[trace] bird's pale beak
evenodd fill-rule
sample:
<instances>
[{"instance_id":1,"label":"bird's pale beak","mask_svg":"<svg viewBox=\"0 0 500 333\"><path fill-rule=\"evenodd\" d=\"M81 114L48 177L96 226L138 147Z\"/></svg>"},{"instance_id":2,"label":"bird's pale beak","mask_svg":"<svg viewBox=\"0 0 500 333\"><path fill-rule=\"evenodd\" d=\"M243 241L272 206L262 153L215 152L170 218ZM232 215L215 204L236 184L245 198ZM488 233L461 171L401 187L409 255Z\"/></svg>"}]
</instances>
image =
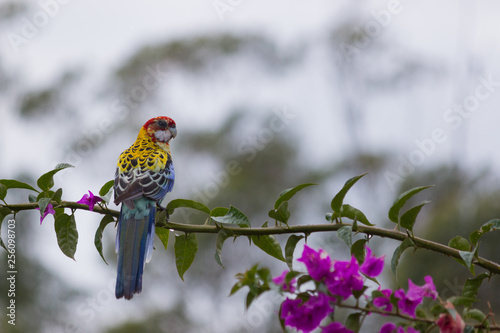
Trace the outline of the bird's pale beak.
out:
<instances>
[{"instance_id":1,"label":"bird's pale beak","mask_svg":"<svg viewBox=\"0 0 500 333\"><path fill-rule=\"evenodd\" d=\"M175 138L177 135L177 131L176 127L170 127L169 130L173 138Z\"/></svg>"}]
</instances>

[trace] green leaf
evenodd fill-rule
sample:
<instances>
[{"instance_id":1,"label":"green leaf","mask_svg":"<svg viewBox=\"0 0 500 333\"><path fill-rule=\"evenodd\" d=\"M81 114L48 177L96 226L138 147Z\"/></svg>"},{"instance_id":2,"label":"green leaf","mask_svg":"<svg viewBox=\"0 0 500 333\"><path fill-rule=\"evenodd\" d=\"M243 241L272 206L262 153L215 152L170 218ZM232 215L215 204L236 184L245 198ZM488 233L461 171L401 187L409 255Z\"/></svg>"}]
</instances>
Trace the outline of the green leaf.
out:
<instances>
[{"instance_id":1,"label":"green leaf","mask_svg":"<svg viewBox=\"0 0 500 333\"><path fill-rule=\"evenodd\" d=\"M340 216L348 218L354 221L357 221L361 223L370 226L374 226L368 220L364 214L359 210L347 204L343 204L341 208Z\"/></svg>"},{"instance_id":2,"label":"green leaf","mask_svg":"<svg viewBox=\"0 0 500 333\"><path fill-rule=\"evenodd\" d=\"M155 226L159 227L166 226L166 210L159 210L156 212L155 219Z\"/></svg>"},{"instance_id":3,"label":"green leaf","mask_svg":"<svg viewBox=\"0 0 500 333\"><path fill-rule=\"evenodd\" d=\"M473 304L477 301L477 299L468 297L458 296L454 296L448 299L455 307L460 306L470 307ZM447 309L448 313L449 311L454 309Z\"/></svg>"},{"instance_id":4,"label":"green leaf","mask_svg":"<svg viewBox=\"0 0 500 333\"><path fill-rule=\"evenodd\" d=\"M47 207L51 200L51 198L42 198L38 200L38 205L40 209L40 216L44 216L43 215Z\"/></svg>"},{"instance_id":5,"label":"green leaf","mask_svg":"<svg viewBox=\"0 0 500 333\"><path fill-rule=\"evenodd\" d=\"M175 240L174 250L176 259L176 265L178 273L181 279L184 280L183 275L189 268L193 262L198 248L198 244L196 234L192 233L190 234L176 235Z\"/></svg>"},{"instance_id":6,"label":"green leaf","mask_svg":"<svg viewBox=\"0 0 500 333\"><path fill-rule=\"evenodd\" d=\"M62 188L60 188L52 195L52 199L50 200L57 201L55 202L60 203L62 198L62 194L63 192Z\"/></svg>"},{"instance_id":7,"label":"green leaf","mask_svg":"<svg viewBox=\"0 0 500 333\"><path fill-rule=\"evenodd\" d=\"M500 219L493 219L483 224L482 228L488 226L492 230L500 229Z\"/></svg>"},{"instance_id":8,"label":"green leaf","mask_svg":"<svg viewBox=\"0 0 500 333\"><path fill-rule=\"evenodd\" d=\"M175 209L178 208L184 207L185 208L190 208L198 210L203 212L207 214L210 214L210 210L207 206L202 203L191 200L183 199L174 199L168 203L166 209L169 215L172 215Z\"/></svg>"},{"instance_id":9,"label":"green leaf","mask_svg":"<svg viewBox=\"0 0 500 333\"><path fill-rule=\"evenodd\" d=\"M102 249L103 251L102 244L102 238L103 232L105 228L109 223L114 222L114 217L111 215L105 215L101 220L101 221L96 231L94 239L94 244L98 252L105 263L108 264L103 254Z\"/></svg>"},{"instance_id":10,"label":"green leaf","mask_svg":"<svg viewBox=\"0 0 500 333\"><path fill-rule=\"evenodd\" d=\"M359 332L361 326L361 322L360 320L362 315L363 314L359 312L357 313L353 313L351 314L347 317L345 327L350 330L351 330L356 333Z\"/></svg>"},{"instance_id":11,"label":"green leaf","mask_svg":"<svg viewBox=\"0 0 500 333\"><path fill-rule=\"evenodd\" d=\"M229 208L225 207L217 207L213 209L212 209L210 213L210 217L214 217L223 216L227 214L229 210Z\"/></svg>"},{"instance_id":12,"label":"green leaf","mask_svg":"<svg viewBox=\"0 0 500 333\"><path fill-rule=\"evenodd\" d=\"M114 180L110 180L103 185L99 191L99 196L105 196L112 188L114 184Z\"/></svg>"},{"instance_id":13,"label":"green leaf","mask_svg":"<svg viewBox=\"0 0 500 333\"><path fill-rule=\"evenodd\" d=\"M155 232L158 237L166 250L168 245L170 232L169 229L161 227L156 227L155 230Z\"/></svg>"},{"instance_id":14,"label":"green leaf","mask_svg":"<svg viewBox=\"0 0 500 333\"><path fill-rule=\"evenodd\" d=\"M485 322L486 316L481 310L477 309L470 309L465 312L464 319L472 319L480 323L484 323L483 322L488 325L488 322Z\"/></svg>"},{"instance_id":15,"label":"green leaf","mask_svg":"<svg viewBox=\"0 0 500 333\"><path fill-rule=\"evenodd\" d=\"M4 185L7 189L15 188L24 189L28 189L36 192L40 192L34 188L26 183L15 180L9 179L1 179L0 182L0 184Z\"/></svg>"},{"instance_id":16,"label":"green leaf","mask_svg":"<svg viewBox=\"0 0 500 333\"><path fill-rule=\"evenodd\" d=\"M54 169L44 174L37 180L37 184L42 191L47 191L54 186L54 182L53 177L56 173L67 168L72 167L74 167L72 165L65 163L61 163L63 164L58 164Z\"/></svg>"},{"instance_id":17,"label":"green leaf","mask_svg":"<svg viewBox=\"0 0 500 333\"><path fill-rule=\"evenodd\" d=\"M449 241L448 246L461 251L468 251L471 249L470 244L468 240L460 236L457 236L455 237Z\"/></svg>"},{"instance_id":18,"label":"green leaf","mask_svg":"<svg viewBox=\"0 0 500 333\"><path fill-rule=\"evenodd\" d=\"M343 187L335 196L332 200L331 203L331 207L334 212L339 213L341 209L345 196L352 186L361 178L367 174L368 173L364 173L364 174L359 175L347 180Z\"/></svg>"},{"instance_id":19,"label":"green leaf","mask_svg":"<svg viewBox=\"0 0 500 333\"><path fill-rule=\"evenodd\" d=\"M482 283L485 278L489 278L487 273L482 273L477 276L476 277L467 279L464 286L462 293L462 296L472 298L476 298L478 293L478 291Z\"/></svg>"},{"instance_id":20,"label":"green leaf","mask_svg":"<svg viewBox=\"0 0 500 333\"><path fill-rule=\"evenodd\" d=\"M337 237L343 241L348 247L351 251L352 243L352 227L350 226L344 226L337 230Z\"/></svg>"},{"instance_id":21,"label":"green leaf","mask_svg":"<svg viewBox=\"0 0 500 333\"><path fill-rule=\"evenodd\" d=\"M227 229L222 228L219 232L218 232L216 240L216 244L215 259L218 264L223 268L224 268L224 266L222 262L222 256L221 252L222 250L223 244L227 238L233 236L233 232Z\"/></svg>"},{"instance_id":22,"label":"green leaf","mask_svg":"<svg viewBox=\"0 0 500 333\"><path fill-rule=\"evenodd\" d=\"M304 238L304 236L295 235L291 235L288 239L286 244L285 247L285 256L286 262L291 272L292 270L293 272L293 255L297 244L300 240Z\"/></svg>"},{"instance_id":23,"label":"green leaf","mask_svg":"<svg viewBox=\"0 0 500 333\"><path fill-rule=\"evenodd\" d=\"M0 200L4 200L7 194L7 188L4 184L0 183Z\"/></svg>"},{"instance_id":24,"label":"green leaf","mask_svg":"<svg viewBox=\"0 0 500 333\"><path fill-rule=\"evenodd\" d=\"M30 203L34 203L38 201L37 198L37 196L31 193L28 196L28 200Z\"/></svg>"},{"instance_id":25,"label":"green leaf","mask_svg":"<svg viewBox=\"0 0 500 333\"><path fill-rule=\"evenodd\" d=\"M469 268L470 271L474 276L475 272L475 267L473 263L476 251L477 248L472 251L459 251L460 256L464 261L465 265Z\"/></svg>"},{"instance_id":26,"label":"green leaf","mask_svg":"<svg viewBox=\"0 0 500 333\"><path fill-rule=\"evenodd\" d=\"M262 250L268 254L272 256L277 259L285 262L286 261L283 256L282 249L279 243L273 235L252 235L251 238L254 244ZM264 222L263 228L267 227L267 222Z\"/></svg>"},{"instance_id":27,"label":"green leaf","mask_svg":"<svg viewBox=\"0 0 500 333\"><path fill-rule=\"evenodd\" d=\"M235 207L234 206L230 206L230 208L226 215L222 216L213 216L212 219L217 222L221 223L230 224L235 224L240 226L241 227L246 227L246 228L250 227L250 223L246 215L239 210Z\"/></svg>"},{"instance_id":28,"label":"green leaf","mask_svg":"<svg viewBox=\"0 0 500 333\"><path fill-rule=\"evenodd\" d=\"M58 244L61 250L65 255L74 260L74 253L75 255L78 239L78 233L76 228L76 224L75 220L74 215L60 214L62 215L57 216L54 223Z\"/></svg>"},{"instance_id":29,"label":"green leaf","mask_svg":"<svg viewBox=\"0 0 500 333\"><path fill-rule=\"evenodd\" d=\"M351 254L352 256L353 254L360 264L364 263L365 257L365 245L367 242L367 240L363 238L358 240L352 245L351 250Z\"/></svg>"},{"instance_id":30,"label":"green leaf","mask_svg":"<svg viewBox=\"0 0 500 333\"><path fill-rule=\"evenodd\" d=\"M416 206L411 208L402 215L400 221L401 226L411 231L412 232L413 227L416 220L416 218L420 212L423 206L430 202L431 201L425 201L420 204Z\"/></svg>"},{"instance_id":31,"label":"green leaf","mask_svg":"<svg viewBox=\"0 0 500 333\"><path fill-rule=\"evenodd\" d=\"M268 216L271 218L284 223L287 223L290 216L290 213L288 209L288 201L283 201L277 209L273 209L268 212Z\"/></svg>"},{"instance_id":32,"label":"green leaf","mask_svg":"<svg viewBox=\"0 0 500 333\"><path fill-rule=\"evenodd\" d=\"M412 241L408 238L406 238L401 244L401 245L397 247L393 254L393 256L391 262L391 268L394 274L396 274L396 269L402 254L407 249L414 246Z\"/></svg>"},{"instance_id":33,"label":"green leaf","mask_svg":"<svg viewBox=\"0 0 500 333\"><path fill-rule=\"evenodd\" d=\"M290 200L296 193L305 188L313 185L317 185L318 184L310 183L304 183L306 184L301 184L296 186L292 188L287 189L281 192L278 198L275 202L274 207L276 209L284 202Z\"/></svg>"},{"instance_id":34,"label":"green leaf","mask_svg":"<svg viewBox=\"0 0 500 333\"><path fill-rule=\"evenodd\" d=\"M480 229L472 232L469 237L472 247L476 246L480 238L486 233L500 228L500 219L493 219L482 225Z\"/></svg>"},{"instance_id":35,"label":"green leaf","mask_svg":"<svg viewBox=\"0 0 500 333\"><path fill-rule=\"evenodd\" d=\"M419 192L423 190L432 186L433 185L428 186L415 187L403 193L397 197L389 211L388 215L390 220L395 223L399 223L399 213L404 204L413 196Z\"/></svg>"},{"instance_id":36,"label":"green leaf","mask_svg":"<svg viewBox=\"0 0 500 333\"><path fill-rule=\"evenodd\" d=\"M2 239L1 238L1 229L2 223L6 216L7 216L10 214L12 214L12 212L9 208L5 207L0 207L0 246L4 248L7 252L7 249Z\"/></svg>"}]
</instances>

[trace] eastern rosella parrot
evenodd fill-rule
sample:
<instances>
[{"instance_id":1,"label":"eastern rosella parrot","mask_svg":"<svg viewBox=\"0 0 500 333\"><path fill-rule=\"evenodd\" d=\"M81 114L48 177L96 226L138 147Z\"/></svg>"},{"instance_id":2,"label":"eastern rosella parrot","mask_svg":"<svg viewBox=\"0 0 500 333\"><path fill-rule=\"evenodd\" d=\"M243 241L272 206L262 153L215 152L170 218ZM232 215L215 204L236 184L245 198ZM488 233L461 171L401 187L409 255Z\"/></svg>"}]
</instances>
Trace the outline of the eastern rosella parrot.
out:
<instances>
[{"instance_id":1,"label":"eastern rosella parrot","mask_svg":"<svg viewBox=\"0 0 500 333\"><path fill-rule=\"evenodd\" d=\"M155 220L156 206L173 187L175 177L169 142L177 134L175 122L171 118L165 117L156 117L147 121L141 129L134 144L119 156L114 183L115 204L121 204L121 208L118 223L115 249L118 255L118 263L116 287L115 294L117 299L123 297L131 299L134 293L140 293L142 289L142 277L145 264L151 259L155 232Z\"/></svg>"}]
</instances>

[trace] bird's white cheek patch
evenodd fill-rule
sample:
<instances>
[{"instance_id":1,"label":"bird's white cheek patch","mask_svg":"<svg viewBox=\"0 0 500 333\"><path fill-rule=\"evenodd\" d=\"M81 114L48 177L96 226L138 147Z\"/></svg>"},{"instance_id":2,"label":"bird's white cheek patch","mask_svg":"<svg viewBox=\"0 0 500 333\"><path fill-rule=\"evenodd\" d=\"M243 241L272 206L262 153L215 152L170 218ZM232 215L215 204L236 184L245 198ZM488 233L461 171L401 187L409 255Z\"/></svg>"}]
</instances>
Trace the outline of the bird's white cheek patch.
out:
<instances>
[{"instance_id":1,"label":"bird's white cheek patch","mask_svg":"<svg viewBox=\"0 0 500 333\"><path fill-rule=\"evenodd\" d=\"M169 141L171 137L171 133L167 130L162 130L164 131L156 131L154 135L158 141L167 142Z\"/></svg>"}]
</instances>

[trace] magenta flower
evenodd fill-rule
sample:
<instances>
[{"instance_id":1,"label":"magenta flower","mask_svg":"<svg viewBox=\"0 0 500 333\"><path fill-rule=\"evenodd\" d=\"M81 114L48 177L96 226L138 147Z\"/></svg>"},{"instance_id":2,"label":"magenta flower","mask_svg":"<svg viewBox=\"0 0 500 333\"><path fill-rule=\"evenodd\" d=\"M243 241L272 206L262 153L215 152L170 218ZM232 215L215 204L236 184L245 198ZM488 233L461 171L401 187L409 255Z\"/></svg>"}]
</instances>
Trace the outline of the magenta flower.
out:
<instances>
[{"instance_id":1,"label":"magenta flower","mask_svg":"<svg viewBox=\"0 0 500 333\"><path fill-rule=\"evenodd\" d=\"M373 303L376 307L383 308L383 310L388 311L392 311L393 306L391 302L390 301L390 297L392 293L392 290L388 289L383 289L385 290L381 290L381 293L385 296L376 297L373 299Z\"/></svg>"},{"instance_id":2,"label":"magenta flower","mask_svg":"<svg viewBox=\"0 0 500 333\"><path fill-rule=\"evenodd\" d=\"M322 327L322 329L321 333L354 333L353 331L346 328L340 323L338 322L334 322L324 327Z\"/></svg>"},{"instance_id":3,"label":"magenta flower","mask_svg":"<svg viewBox=\"0 0 500 333\"><path fill-rule=\"evenodd\" d=\"M340 296L345 299L352 295L352 290L361 290L363 287L363 280L361 276L358 271L359 265L355 257L353 255L350 261L336 261L334 264L334 271L328 275L325 282L327 287L330 292L334 295Z\"/></svg>"},{"instance_id":4,"label":"magenta flower","mask_svg":"<svg viewBox=\"0 0 500 333\"><path fill-rule=\"evenodd\" d=\"M55 214L55 211L52 204L49 203L46 207L43 213L40 217L40 225L41 225L43 220L49 213L53 215ZM39 206L34 209L40 210Z\"/></svg>"},{"instance_id":5,"label":"magenta flower","mask_svg":"<svg viewBox=\"0 0 500 333\"><path fill-rule=\"evenodd\" d=\"M366 251L367 253L366 258L364 262L361 266L359 271L369 277L374 278L378 276L382 271L384 267L384 261L385 255L377 258L373 254L372 256L372 252L370 248L366 247Z\"/></svg>"},{"instance_id":6,"label":"magenta flower","mask_svg":"<svg viewBox=\"0 0 500 333\"><path fill-rule=\"evenodd\" d=\"M394 292L394 296L399 299L398 306L401 312L405 313L415 318L416 314L416 308L422 301L424 298L414 293L410 293L410 290L406 295L403 289L400 289Z\"/></svg>"},{"instance_id":7,"label":"magenta flower","mask_svg":"<svg viewBox=\"0 0 500 333\"><path fill-rule=\"evenodd\" d=\"M301 258L297 259L305 264L309 274L315 281L320 281L330 273L331 263L331 259L325 251L321 249L317 251L305 245Z\"/></svg>"},{"instance_id":8,"label":"magenta flower","mask_svg":"<svg viewBox=\"0 0 500 333\"><path fill-rule=\"evenodd\" d=\"M286 276L289 271L285 269L281 275L272 279L273 282L277 285L281 286L281 287L283 291L287 291L292 293L296 290L294 284L296 280L295 278L292 278L288 284L286 281Z\"/></svg>"},{"instance_id":9,"label":"magenta flower","mask_svg":"<svg viewBox=\"0 0 500 333\"><path fill-rule=\"evenodd\" d=\"M93 211L93 209L96 203L104 200L102 198L98 196L94 196L92 192L89 189L89 194L85 194L77 203L86 205L88 206L90 211Z\"/></svg>"},{"instance_id":10,"label":"magenta flower","mask_svg":"<svg viewBox=\"0 0 500 333\"><path fill-rule=\"evenodd\" d=\"M405 329L402 327L398 327L393 323L387 323L383 325L380 331L380 333L405 333ZM408 326L406 332L409 333L419 333L419 331L410 326Z\"/></svg>"},{"instance_id":11,"label":"magenta flower","mask_svg":"<svg viewBox=\"0 0 500 333\"><path fill-rule=\"evenodd\" d=\"M329 313L333 312L333 308L329 305L329 297L321 292L316 296L311 296L308 300L303 303L300 299L296 299L292 300L288 298L283 302L280 315L280 318L284 320L286 326L294 327L298 330L302 330L304 333L308 333L318 327L321 322Z\"/></svg>"},{"instance_id":12,"label":"magenta flower","mask_svg":"<svg viewBox=\"0 0 500 333\"><path fill-rule=\"evenodd\" d=\"M433 280L431 276L425 276L424 279L426 283L422 286L421 287L416 285L410 280L408 282L409 289L407 294L414 298L423 297L430 297L434 300L437 298L438 294L436 291L436 288L433 282Z\"/></svg>"}]
</instances>

